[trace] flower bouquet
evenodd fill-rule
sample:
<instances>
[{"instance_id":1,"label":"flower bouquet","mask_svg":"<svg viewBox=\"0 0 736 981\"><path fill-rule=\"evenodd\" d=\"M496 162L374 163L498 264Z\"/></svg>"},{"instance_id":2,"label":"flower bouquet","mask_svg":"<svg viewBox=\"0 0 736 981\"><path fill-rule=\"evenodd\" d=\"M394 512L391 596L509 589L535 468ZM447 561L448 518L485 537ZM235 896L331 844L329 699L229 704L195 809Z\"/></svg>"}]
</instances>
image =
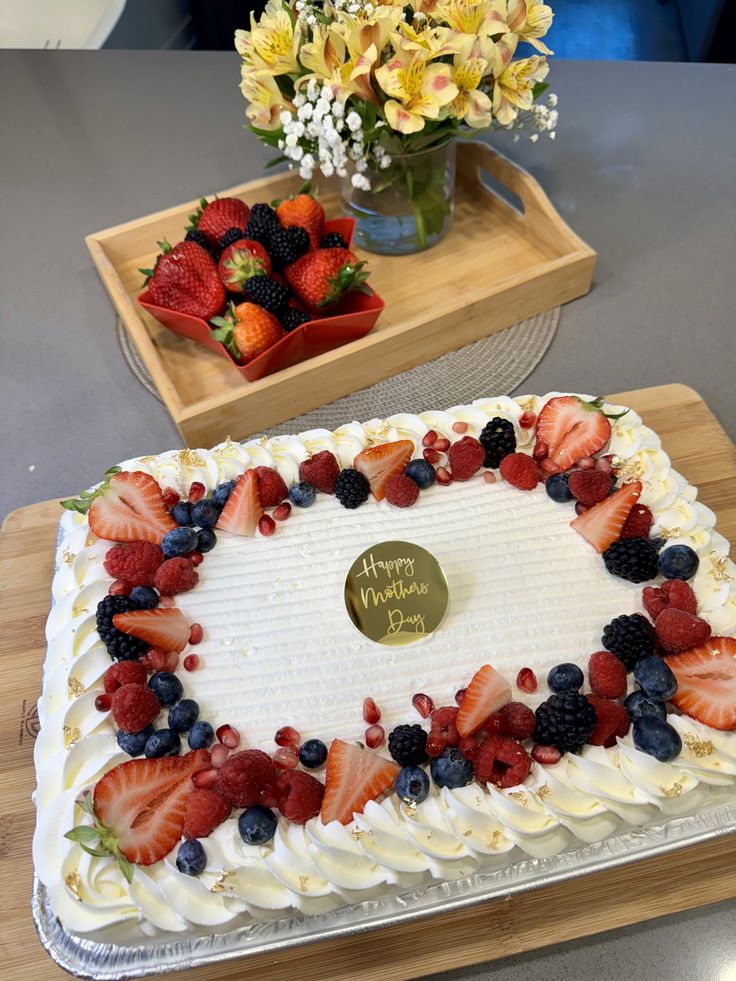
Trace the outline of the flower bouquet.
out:
<instances>
[{"instance_id":1,"label":"flower bouquet","mask_svg":"<svg viewBox=\"0 0 736 981\"><path fill-rule=\"evenodd\" d=\"M536 101L547 88L548 56L552 53L542 40L552 23L553 11L540 0L413 0L409 3L374 0L270 0L260 18L251 15L251 30L236 31L235 46L243 60L241 90L247 101L248 126L265 143L281 152L273 163L288 161L308 181L318 169L325 177L339 176L346 213L356 219L356 243L371 251L393 254L415 252L439 242L451 224L454 195L454 138L492 127L529 131L532 141L545 131L553 139L557 119L556 98L548 93L544 104ZM518 46L526 44L535 51L520 58Z\"/></svg>"}]
</instances>

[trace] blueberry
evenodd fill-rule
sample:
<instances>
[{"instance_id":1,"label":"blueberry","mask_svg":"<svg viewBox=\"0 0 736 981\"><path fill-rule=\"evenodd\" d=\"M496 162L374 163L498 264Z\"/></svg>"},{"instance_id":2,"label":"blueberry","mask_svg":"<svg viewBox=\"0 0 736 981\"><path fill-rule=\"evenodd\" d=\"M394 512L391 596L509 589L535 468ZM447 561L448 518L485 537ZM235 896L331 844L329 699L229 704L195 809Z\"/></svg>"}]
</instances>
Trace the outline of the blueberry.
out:
<instances>
[{"instance_id":1,"label":"blueberry","mask_svg":"<svg viewBox=\"0 0 736 981\"><path fill-rule=\"evenodd\" d=\"M458 748L448 748L438 757L432 759L430 765L430 771L433 781L440 787L457 788L468 785L473 777L473 766L471 762L466 760Z\"/></svg>"},{"instance_id":2,"label":"blueberry","mask_svg":"<svg viewBox=\"0 0 736 981\"><path fill-rule=\"evenodd\" d=\"M556 693L560 693L566 691L577 691L582 687L584 680L583 672L578 666L572 663L563 663L553 667L549 672L547 678L547 682L550 689Z\"/></svg>"},{"instance_id":3,"label":"blueberry","mask_svg":"<svg viewBox=\"0 0 736 981\"><path fill-rule=\"evenodd\" d=\"M172 673L165 671L161 671L151 676L148 682L149 687L157 697L162 706L167 707L173 705L181 699L183 692L183 687L181 681Z\"/></svg>"},{"instance_id":4,"label":"blueberry","mask_svg":"<svg viewBox=\"0 0 736 981\"><path fill-rule=\"evenodd\" d=\"M183 842L180 846L177 853L176 862L177 869L181 872L187 875L195 876L203 872L206 866L206 855L202 844L196 839L190 839Z\"/></svg>"},{"instance_id":5,"label":"blueberry","mask_svg":"<svg viewBox=\"0 0 736 981\"><path fill-rule=\"evenodd\" d=\"M178 527L168 532L164 537L161 544L162 551L167 558L181 556L197 548L197 534L193 528L183 527Z\"/></svg>"},{"instance_id":6,"label":"blueberry","mask_svg":"<svg viewBox=\"0 0 736 981\"><path fill-rule=\"evenodd\" d=\"M191 750L209 748L214 740L215 735L214 730L211 724L205 721L197 721L192 726L188 738L188 744Z\"/></svg>"},{"instance_id":7,"label":"blueberry","mask_svg":"<svg viewBox=\"0 0 736 981\"><path fill-rule=\"evenodd\" d=\"M677 690L677 681L671 669L661 658L651 655L638 661L634 668L634 676L636 681L647 696L654 700L664 702L670 700Z\"/></svg>"},{"instance_id":8,"label":"blueberry","mask_svg":"<svg viewBox=\"0 0 736 981\"><path fill-rule=\"evenodd\" d=\"M228 481L220 484L213 493L212 498L213 504L222 509L227 502L235 486L236 481Z\"/></svg>"},{"instance_id":9,"label":"blueberry","mask_svg":"<svg viewBox=\"0 0 736 981\"><path fill-rule=\"evenodd\" d=\"M662 762L671 761L679 755L682 749L681 739L677 731L668 722L649 716L641 716L633 722L633 739L635 747L642 752L652 756Z\"/></svg>"},{"instance_id":10,"label":"blueberry","mask_svg":"<svg viewBox=\"0 0 736 981\"><path fill-rule=\"evenodd\" d=\"M423 459L415 459L410 462L406 468L405 475L414 481L420 489L426 489L435 484L436 474L433 466Z\"/></svg>"},{"instance_id":11,"label":"blueberry","mask_svg":"<svg viewBox=\"0 0 736 981\"><path fill-rule=\"evenodd\" d=\"M291 503L299 507L305 508L309 507L314 503L316 495L316 491L313 485L307 481L301 481L291 487L288 494Z\"/></svg>"},{"instance_id":12,"label":"blueberry","mask_svg":"<svg viewBox=\"0 0 736 981\"><path fill-rule=\"evenodd\" d=\"M157 607L159 602L159 596L153 588L146 586L136 586L131 590L130 599L138 604L138 608L143 609L153 609Z\"/></svg>"},{"instance_id":13,"label":"blueberry","mask_svg":"<svg viewBox=\"0 0 736 981\"><path fill-rule=\"evenodd\" d=\"M299 752L299 760L304 767L311 769L315 769L321 766L325 762L328 752L327 747L324 742L319 739L310 739L303 744Z\"/></svg>"},{"instance_id":14,"label":"blueberry","mask_svg":"<svg viewBox=\"0 0 736 981\"><path fill-rule=\"evenodd\" d=\"M220 510L211 499L204 498L196 503L192 506L192 520L195 525L201 528L213 528L217 522L220 515Z\"/></svg>"},{"instance_id":15,"label":"blueberry","mask_svg":"<svg viewBox=\"0 0 736 981\"><path fill-rule=\"evenodd\" d=\"M660 553L658 563L659 572L667 579L679 579L685 581L695 575L699 565L699 558L695 551L687 545L678 544L670 546Z\"/></svg>"},{"instance_id":16,"label":"blueberry","mask_svg":"<svg viewBox=\"0 0 736 981\"><path fill-rule=\"evenodd\" d=\"M243 811L238 820L238 831L243 841L250 845L263 845L272 839L275 833L277 825L277 819L273 811L265 806L256 804Z\"/></svg>"},{"instance_id":17,"label":"blueberry","mask_svg":"<svg viewBox=\"0 0 736 981\"><path fill-rule=\"evenodd\" d=\"M171 516L178 525L184 527L192 525L191 504L188 502L179 502L171 508Z\"/></svg>"},{"instance_id":18,"label":"blueberry","mask_svg":"<svg viewBox=\"0 0 736 981\"><path fill-rule=\"evenodd\" d=\"M638 690L629 694L625 699L623 704L632 721L645 716L652 717L665 721L666 719L666 709L663 703L649 697L642 691Z\"/></svg>"},{"instance_id":19,"label":"blueberry","mask_svg":"<svg viewBox=\"0 0 736 981\"><path fill-rule=\"evenodd\" d=\"M197 538L197 550L202 553L206 553L212 550L217 542L217 538L215 532L208 528L202 528L199 532Z\"/></svg>"},{"instance_id":20,"label":"blueberry","mask_svg":"<svg viewBox=\"0 0 736 981\"><path fill-rule=\"evenodd\" d=\"M199 711L199 706L197 702L191 699L183 699L175 704L169 711L168 720L169 726L174 732L181 733L189 731L198 719Z\"/></svg>"},{"instance_id":21,"label":"blueberry","mask_svg":"<svg viewBox=\"0 0 736 981\"><path fill-rule=\"evenodd\" d=\"M155 726L151 723L144 729L137 733L128 733L121 730L117 731L116 736L119 747L126 753L132 757L140 756L144 752L146 744L149 738L155 731Z\"/></svg>"},{"instance_id":22,"label":"blueberry","mask_svg":"<svg viewBox=\"0 0 736 981\"><path fill-rule=\"evenodd\" d=\"M552 474L546 481L545 488L548 496L554 501L558 503L565 503L571 501L573 496L569 489L568 483L569 479L568 474Z\"/></svg>"},{"instance_id":23,"label":"blueberry","mask_svg":"<svg viewBox=\"0 0 736 981\"><path fill-rule=\"evenodd\" d=\"M170 729L161 729L153 732L149 737L145 745L145 756L148 758L157 758L172 755L178 755L181 748L181 742L179 734Z\"/></svg>"},{"instance_id":24,"label":"blueberry","mask_svg":"<svg viewBox=\"0 0 736 981\"><path fill-rule=\"evenodd\" d=\"M398 796L403 803L418 804L427 798L430 787L429 780L424 770L416 766L406 766L400 772L396 780L395 788Z\"/></svg>"}]
</instances>

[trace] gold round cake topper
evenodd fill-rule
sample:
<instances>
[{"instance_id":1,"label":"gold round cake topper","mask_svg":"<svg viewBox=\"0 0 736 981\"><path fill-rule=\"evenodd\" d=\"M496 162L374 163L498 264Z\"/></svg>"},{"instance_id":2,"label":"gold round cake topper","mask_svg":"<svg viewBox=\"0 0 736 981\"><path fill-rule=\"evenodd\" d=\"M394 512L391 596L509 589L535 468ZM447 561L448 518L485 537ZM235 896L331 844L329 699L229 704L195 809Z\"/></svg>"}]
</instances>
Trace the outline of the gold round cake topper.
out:
<instances>
[{"instance_id":1,"label":"gold round cake topper","mask_svg":"<svg viewBox=\"0 0 736 981\"><path fill-rule=\"evenodd\" d=\"M346 577L344 594L347 611L356 628L372 641L391 646L410 644L435 631L445 615L448 603L448 588L445 574L435 557L425 549L413 543L401 541L379 542L362 552L353 563Z\"/></svg>"}]
</instances>

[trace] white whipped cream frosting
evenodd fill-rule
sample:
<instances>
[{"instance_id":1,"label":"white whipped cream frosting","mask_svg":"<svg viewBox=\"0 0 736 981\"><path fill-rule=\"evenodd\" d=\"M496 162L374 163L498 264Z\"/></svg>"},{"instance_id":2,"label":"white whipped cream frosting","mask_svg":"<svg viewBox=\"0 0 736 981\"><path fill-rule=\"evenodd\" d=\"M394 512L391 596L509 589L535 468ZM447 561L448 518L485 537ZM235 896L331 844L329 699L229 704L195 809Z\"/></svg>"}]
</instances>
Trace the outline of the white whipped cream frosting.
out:
<instances>
[{"instance_id":1,"label":"white whipped cream frosting","mask_svg":"<svg viewBox=\"0 0 736 981\"><path fill-rule=\"evenodd\" d=\"M296 509L271 539L244 540L223 532L201 566L198 588L176 598L187 618L204 626L200 670L179 673L187 695L200 702L202 719L237 726L245 744L274 751L273 734L280 725L293 724L305 738L362 737L361 699L369 693L377 700L386 730L401 721L421 721L409 704L413 692L426 690L438 704L448 704L482 663L492 662L512 684L520 666L533 666L541 683L531 705L546 697L545 672L563 659L585 665L611 617L641 610L641 588L609 576L597 552L570 529L571 509L549 501L542 485L524 495L500 481L490 486L480 478L424 491L410 512L372 500L353 513L323 494L309 510ZM589 746L548 768L535 763L524 785L507 790L481 786L436 790L418 807L406 807L393 795L367 805L349 826L312 820L302 827L280 820L274 841L265 847L245 846L238 834L236 813L204 841L208 868L196 879L177 872L174 852L153 867L138 867L129 886L112 858L92 858L62 834L85 819L74 800L113 766L130 758L118 748L111 718L94 707L110 659L95 629L95 608L110 586L103 562L109 543L96 539L83 516L64 511L46 633L48 644L35 750L37 824L33 846L35 867L63 924L71 932L98 933L125 922L148 934L228 928L244 916L269 919L290 910L317 913L436 879L453 879L610 837L618 831L690 813L733 793L736 782L736 734L717 732L683 716L668 717L683 737L683 753L671 763L661 763L635 749L630 734L611 749ZM297 481L299 463L323 449L332 450L344 468L367 445L409 437L419 453L429 428L453 442L463 437L451 428L462 421L476 438L489 419L500 414L514 423L519 450L531 449L535 432L517 425L525 409L538 413L553 393L543 397L491 398L443 411L409 414L240 444L229 440L210 450L183 450L127 461L121 467L146 471L184 495L194 480L210 490L255 465L276 467L288 486ZM623 463L623 478L643 480L642 501L654 511L654 532L695 548L702 562L692 584L702 614L718 635L736 635L736 566L728 557L729 543L714 530L715 515L696 500L697 490L672 468L656 434L631 410L614 424L609 451ZM349 621L342 600L343 579L354 558L367 546L398 537L429 547L444 567L450 586L451 606L441 629L421 643L405 649L383 648L360 636Z\"/></svg>"}]
</instances>

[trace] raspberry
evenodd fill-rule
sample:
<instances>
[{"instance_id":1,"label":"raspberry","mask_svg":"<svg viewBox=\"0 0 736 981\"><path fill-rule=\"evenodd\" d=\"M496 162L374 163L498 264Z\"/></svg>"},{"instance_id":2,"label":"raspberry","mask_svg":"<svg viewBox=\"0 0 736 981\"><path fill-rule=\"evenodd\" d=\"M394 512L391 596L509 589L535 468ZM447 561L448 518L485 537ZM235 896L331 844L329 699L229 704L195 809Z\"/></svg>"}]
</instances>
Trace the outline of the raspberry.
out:
<instances>
[{"instance_id":1,"label":"raspberry","mask_svg":"<svg viewBox=\"0 0 736 981\"><path fill-rule=\"evenodd\" d=\"M547 745L535 744L531 752L532 759L541 764L548 765L554 765L560 761L562 754L556 747Z\"/></svg>"},{"instance_id":2,"label":"raspberry","mask_svg":"<svg viewBox=\"0 0 736 981\"><path fill-rule=\"evenodd\" d=\"M519 702L509 702L501 708L499 713L501 718L503 735L518 740L530 739L535 727L535 716L533 711L527 706Z\"/></svg>"},{"instance_id":3,"label":"raspberry","mask_svg":"<svg viewBox=\"0 0 736 981\"><path fill-rule=\"evenodd\" d=\"M588 672L589 682L594 693L602 699L615 699L623 697L626 693L627 689L626 668L620 659L608 651L599 651L591 655L588 664Z\"/></svg>"},{"instance_id":4,"label":"raspberry","mask_svg":"<svg viewBox=\"0 0 736 981\"><path fill-rule=\"evenodd\" d=\"M460 736L456 724L457 716L460 709L456 706L447 706L435 709L431 714L431 734L440 736L444 741L445 747L455 747L459 744Z\"/></svg>"},{"instance_id":5,"label":"raspberry","mask_svg":"<svg viewBox=\"0 0 736 981\"><path fill-rule=\"evenodd\" d=\"M172 673L176 671L179 661L179 655L175 652L166 652L154 647L150 647L140 659L139 663L143 665L148 672L154 673L165 671Z\"/></svg>"},{"instance_id":6,"label":"raspberry","mask_svg":"<svg viewBox=\"0 0 736 981\"><path fill-rule=\"evenodd\" d=\"M135 733L139 732L155 719L160 710L160 705L156 696L146 684L124 684L113 693L112 702L112 716L119 729L129 733Z\"/></svg>"},{"instance_id":7,"label":"raspberry","mask_svg":"<svg viewBox=\"0 0 736 981\"><path fill-rule=\"evenodd\" d=\"M592 745L610 747L615 745L617 736L623 737L629 732L630 720L626 709L617 702L591 695L587 695L588 700L594 707L596 714L596 724L587 741Z\"/></svg>"},{"instance_id":8,"label":"raspberry","mask_svg":"<svg viewBox=\"0 0 736 981\"><path fill-rule=\"evenodd\" d=\"M620 533L620 538L648 538L653 520L653 516L650 510L646 505L636 504L631 510L624 524Z\"/></svg>"},{"instance_id":9,"label":"raspberry","mask_svg":"<svg viewBox=\"0 0 736 981\"><path fill-rule=\"evenodd\" d=\"M659 615L655 623L655 630L658 641L665 650L672 653L678 653L700 645L706 642L711 635L710 625L702 619L679 609L665 609Z\"/></svg>"},{"instance_id":10,"label":"raspberry","mask_svg":"<svg viewBox=\"0 0 736 981\"><path fill-rule=\"evenodd\" d=\"M147 672L145 666L139 662L131 661L119 661L112 664L105 672L103 683L105 693L111 693L121 686L127 684L146 684L147 678Z\"/></svg>"},{"instance_id":11,"label":"raspberry","mask_svg":"<svg viewBox=\"0 0 736 981\"><path fill-rule=\"evenodd\" d=\"M490 714L483 724L481 731L487 736L502 735L504 726L503 719L500 710Z\"/></svg>"},{"instance_id":12,"label":"raspberry","mask_svg":"<svg viewBox=\"0 0 736 981\"><path fill-rule=\"evenodd\" d=\"M276 790L279 795L278 808L284 816L293 823L302 825L319 813L324 795L324 785L313 776L302 771L292 771L282 774L278 779Z\"/></svg>"},{"instance_id":13,"label":"raspberry","mask_svg":"<svg viewBox=\"0 0 736 981\"><path fill-rule=\"evenodd\" d=\"M139 585L153 586L155 573L164 560L163 554L159 546L148 542L133 542L114 546L107 552L104 562L104 567L107 573L114 579L125 580L131 587Z\"/></svg>"},{"instance_id":14,"label":"raspberry","mask_svg":"<svg viewBox=\"0 0 736 981\"><path fill-rule=\"evenodd\" d=\"M200 789L196 788L190 792L186 805L183 835L184 839L208 837L216 827L230 815L231 805L218 793L211 789Z\"/></svg>"},{"instance_id":15,"label":"raspberry","mask_svg":"<svg viewBox=\"0 0 736 981\"><path fill-rule=\"evenodd\" d=\"M695 595L690 585L682 580L674 579L665 581L661 587L644 587L642 594L643 605L654 622L665 609L678 609L693 615L697 612L697 603Z\"/></svg>"},{"instance_id":16,"label":"raspberry","mask_svg":"<svg viewBox=\"0 0 736 981\"><path fill-rule=\"evenodd\" d=\"M159 593L163 596L170 596L189 591L195 587L199 578L199 573L195 570L191 560L181 557L176 557L165 560L157 571L155 577L154 584Z\"/></svg>"},{"instance_id":17,"label":"raspberry","mask_svg":"<svg viewBox=\"0 0 736 981\"><path fill-rule=\"evenodd\" d=\"M411 507L416 501L419 495L419 488L415 481L408 477L403 475L394 475L387 480L385 491L385 496L387 501L392 505L403 508Z\"/></svg>"},{"instance_id":18,"label":"raspberry","mask_svg":"<svg viewBox=\"0 0 736 981\"><path fill-rule=\"evenodd\" d=\"M470 479L482 467L485 457L485 450L479 441L471 436L466 436L450 446L448 456L450 468L454 479L462 481Z\"/></svg>"},{"instance_id":19,"label":"raspberry","mask_svg":"<svg viewBox=\"0 0 736 981\"><path fill-rule=\"evenodd\" d=\"M525 454L515 452L504 456L500 463L500 472L502 477L513 486L523 490L531 490L535 488L538 482L537 469L533 459Z\"/></svg>"},{"instance_id":20,"label":"raspberry","mask_svg":"<svg viewBox=\"0 0 736 981\"><path fill-rule=\"evenodd\" d=\"M468 760L472 762L474 761L476 752L481 741L481 739L477 734L471 736L461 737L458 748L464 757Z\"/></svg>"},{"instance_id":21,"label":"raspberry","mask_svg":"<svg viewBox=\"0 0 736 981\"><path fill-rule=\"evenodd\" d=\"M271 759L267 754L259 750L245 750L228 758L221 767L219 773L219 786L224 796L234 807L248 807L258 803L264 803L264 799L272 789L276 781L277 774Z\"/></svg>"},{"instance_id":22,"label":"raspberry","mask_svg":"<svg viewBox=\"0 0 736 981\"><path fill-rule=\"evenodd\" d=\"M538 684L536 676L534 672L531 668L525 667L519 670L516 680L516 684L519 689L531 694L537 690Z\"/></svg>"},{"instance_id":23,"label":"raspberry","mask_svg":"<svg viewBox=\"0 0 736 981\"><path fill-rule=\"evenodd\" d=\"M288 490L280 474L274 469L263 466L255 467L258 481L258 488L261 505L264 509L274 508L287 498Z\"/></svg>"},{"instance_id":24,"label":"raspberry","mask_svg":"<svg viewBox=\"0 0 736 981\"><path fill-rule=\"evenodd\" d=\"M502 788L517 786L525 780L531 768L531 758L521 745L514 739L503 736L492 736L485 739L477 748L473 764L476 777L482 783L492 783Z\"/></svg>"},{"instance_id":25,"label":"raspberry","mask_svg":"<svg viewBox=\"0 0 736 981\"><path fill-rule=\"evenodd\" d=\"M595 469L581 469L573 472L570 476L568 484L570 491L577 500L586 505L591 506L603 500L609 496L611 488L611 480L609 476Z\"/></svg>"},{"instance_id":26,"label":"raspberry","mask_svg":"<svg viewBox=\"0 0 736 981\"><path fill-rule=\"evenodd\" d=\"M312 484L317 491L328 494L332 494L338 477L340 473L340 467L334 455L327 449L316 454L309 459L302 462L299 467L299 474L300 480L305 480Z\"/></svg>"}]
</instances>

